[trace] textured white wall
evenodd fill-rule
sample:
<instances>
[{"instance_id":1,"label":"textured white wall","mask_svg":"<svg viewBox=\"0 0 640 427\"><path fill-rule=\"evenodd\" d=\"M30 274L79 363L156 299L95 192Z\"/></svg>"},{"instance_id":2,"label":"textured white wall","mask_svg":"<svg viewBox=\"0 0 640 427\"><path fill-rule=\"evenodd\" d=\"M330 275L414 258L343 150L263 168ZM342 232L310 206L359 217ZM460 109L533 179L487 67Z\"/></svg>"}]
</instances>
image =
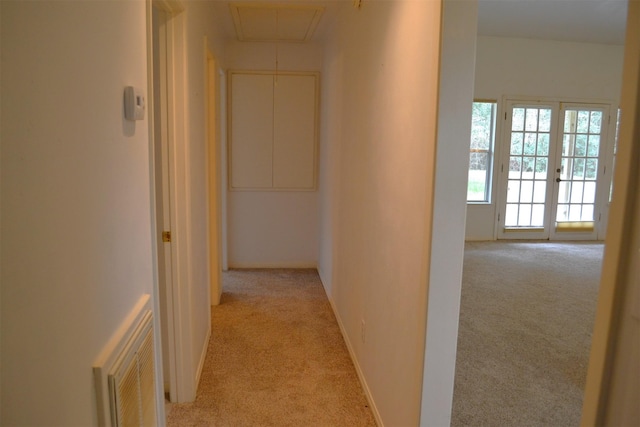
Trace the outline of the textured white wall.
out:
<instances>
[{"instance_id":1,"label":"textured white wall","mask_svg":"<svg viewBox=\"0 0 640 427\"><path fill-rule=\"evenodd\" d=\"M352 353L374 403L374 409L382 423L389 426L417 425L419 420L424 348L429 237L431 219L435 145L440 19L440 3L417 1L364 2L360 10L354 9L348 2L340 13L325 52L323 111L330 113L323 118L321 183L332 187L323 189L322 230L322 252L320 270L324 278L331 276L330 295ZM365 322L365 340L361 338L361 321Z\"/></svg>"},{"instance_id":2,"label":"textured white wall","mask_svg":"<svg viewBox=\"0 0 640 427\"><path fill-rule=\"evenodd\" d=\"M616 106L619 101L621 87L623 46L564 42L541 40L488 37L478 37L478 43L475 73L475 98L501 100L504 95L534 96L564 99L612 100ZM493 240L496 204L496 195L494 191L493 203L485 205L469 205L467 211L466 239L471 240ZM498 121L497 138L500 138L500 121ZM498 181L494 180L494 190ZM499 102L499 112L502 106Z\"/></svg>"},{"instance_id":3,"label":"textured white wall","mask_svg":"<svg viewBox=\"0 0 640 427\"><path fill-rule=\"evenodd\" d=\"M147 91L145 2L39 2L2 2L2 164L2 283L2 425L94 425L97 421L92 365L102 348L142 294L152 293L152 271L148 128L147 120L131 123L123 119L123 89L130 84Z\"/></svg>"},{"instance_id":4,"label":"textured white wall","mask_svg":"<svg viewBox=\"0 0 640 427\"><path fill-rule=\"evenodd\" d=\"M293 191L275 192L228 191L227 195L228 229L228 262L230 267L316 267L318 258L318 191L300 192ZM271 43L252 43L230 42L225 45L226 63L229 69L244 70L274 70L276 46ZM315 44L279 44L278 49L279 69L290 71L319 71L322 66L322 48ZM321 76L321 87L324 82Z\"/></svg>"}]
</instances>

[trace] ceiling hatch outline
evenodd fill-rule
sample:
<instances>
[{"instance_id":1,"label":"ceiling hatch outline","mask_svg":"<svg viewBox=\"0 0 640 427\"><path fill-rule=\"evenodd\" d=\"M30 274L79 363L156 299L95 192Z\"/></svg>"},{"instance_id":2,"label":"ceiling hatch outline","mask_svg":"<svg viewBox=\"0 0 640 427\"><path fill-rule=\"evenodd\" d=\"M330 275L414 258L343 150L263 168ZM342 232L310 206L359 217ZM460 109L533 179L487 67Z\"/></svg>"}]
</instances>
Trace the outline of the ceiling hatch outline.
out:
<instances>
[{"instance_id":1,"label":"ceiling hatch outline","mask_svg":"<svg viewBox=\"0 0 640 427\"><path fill-rule=\"evenodd\" d=\"M255 3L230 3L229 7L234 23L238 40L250 42L295 42L302 43L311 40L324 11L324 7L309 5L294 5Z\"/></svg>"}]
</instances>

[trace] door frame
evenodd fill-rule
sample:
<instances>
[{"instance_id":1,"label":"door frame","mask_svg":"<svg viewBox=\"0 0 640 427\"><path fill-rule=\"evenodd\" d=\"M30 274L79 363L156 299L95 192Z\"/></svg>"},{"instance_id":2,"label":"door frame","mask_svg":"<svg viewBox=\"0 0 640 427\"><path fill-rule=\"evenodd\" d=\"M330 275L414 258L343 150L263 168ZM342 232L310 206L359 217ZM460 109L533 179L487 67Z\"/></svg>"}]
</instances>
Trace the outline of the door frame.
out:
<instances>
[{"instance_id":1,"label":"door frame","mask_svg":"<svg viewBox=\"0 0 640 427\"><path fill-rule=\"evenodd\" d=\"M205 98L206 106L207 166L208 185L207 189L208 201L208 222L209 232L208 247L209 253L210 295L211 305L219 305L222 292L222 274L223 260L222 253L223 249L222 240L222 206L221 166L222 162L220 138L220 127L221 123L219 111L221 105L219 96L220 86L217 62L209 46L208 40L205 35L204 47L206 86L206 94Z\"/></svg>"},{"instance_id":2,"label":"door frame","mask_svg":"<svg viewBox=\"0 0 640 427\"><path fill-rule=\"evenodd\" d=\"M165 316L164 322L159 322L157 337L158 342L167 341L168 361L157 355L158 366L168 365L169 370L168 389L170 401L180 403L194 400L197 384L192 376L193 368L191 327L189 318L188 271L189 254L188 250L189 206L186 200L187 194L184 183L178 179L189 167L187 154L177 141L184 141L186 133L185 105L185 31L186 19L183 13L185 9L181 0L146 0L147 10L147 55L149 136L153 233L153 241L156 309L157 317ZM168 203L171 233L170 282L160 284L159 271L159 245L163 244L161 236L156 232L158 213L155 196L167 188L157 188L158 182L168 186ZM155 100L153 96L154 83L153 8L165 12L167 18L164 28L166 39L166 75L165 99ZM154 108L156 102L166 102L167 120L167 158L162 160L168 165L166 180L156 180L157 175L162 173L162 165L155 165L155 125ZM164 396L163 368L158 370L160 395ZM166 299L164 308L160 302L162 294Z\"/></svg>"},{"instance_id":3,"label":"door frame","mask_svg":"<svg viewBox=\"0 0 640 427\"><path fill-rule=\"evenodd\" d=\"M615 180L610 216L612 220L607 233L599 293L588 369L585 387L581 426L607 425L613 415L620 420L632 414L637 405L633 397L633 377L628 367L615 353L625 354L619 346L632 343L628 335L623 335L624 329L636 321L640 314L640 304L631 292L637 292L640 287L632 269L637 267L638 253L637 240L635 248L631 231L640 227L640 186L637 181L640 176L640 147L636 142L640 136L640 65L639 60L640 46L640 2L629 2L623 66L621 108L623 112L620 122L619 144L615 172ZM626 384L632 392L629 399L616 399L617 387ZM624 304L636 302L635 320L631 318L631 304Z\"/></svg>"},{"instance_id":4,"label":"door frame","mask_svg":"<svg viewBox=\"0 0 640 427\"><path fill-rule=\"evenodd\" d=\"M495 159L500 159L495 164L494 174L496 178L496 205L494 221L495 226L494 235L497 240L506 239L530 239L532 235L525 232L513 232L509 238L504 237L501 231L506 203L506 193L507 179L501 174L508 173L508 159L510 148L510 135L511 129L505 124L508 122L509 106L518 103L526 104L557 105L555 110L559 114L563 104L575 104L591 106L607 106L609 114L609 127L606 137L601 143L601 150L607 150L600 153L600 163L598 167L598 185L604 187L604 181L610 183L613 167L613 158L612 154L615 141L615 132L611 132L611 126L615 126L616 102L609 99L574 98L568 97L544 97L504 95L498 107L498 118L501 123L496 123L497 133L500 139L495 144ZM608 217L608 191L597 191L596 198L596 214L594 240L602 237L599 231L603 228L602 221L606 221ZM566 232L561 234L569 240L580 240L580 234ZM552 137L557 139L560 132L559 126L556 126L555 133ZM550 223L547 235L541 239L549 239L551 234L551 225ZM552 216L551 207L547 205L546 209ZM555 186L551 186L554 191L551 197L555 198ZM547 219L551 223L551 216Z\"/></svg>"}]
</instances>

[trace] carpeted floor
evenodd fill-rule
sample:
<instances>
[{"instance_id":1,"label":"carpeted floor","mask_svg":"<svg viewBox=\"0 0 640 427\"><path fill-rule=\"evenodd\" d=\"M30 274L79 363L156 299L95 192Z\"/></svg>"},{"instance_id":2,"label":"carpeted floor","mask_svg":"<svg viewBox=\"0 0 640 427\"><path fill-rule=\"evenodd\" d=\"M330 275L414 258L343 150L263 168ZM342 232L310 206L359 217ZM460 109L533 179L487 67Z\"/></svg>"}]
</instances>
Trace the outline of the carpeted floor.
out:
<instances>
[{"instance_id":1,"label":"carpeted floor","mask_svg":"<svg viewBox=\"0 0 640 427\"><path fill-rule=\"evenodd\" d=\"M225 273L221 305L212 308L212 335L195 403L171 405L167 419L167 426L354 426L375 426L375 422L336 321L317 274L316 270L236 270Z\"/></svg>"},{"instance_id":2,"label":"carpeted floor","mask_svg":"<svg viewBox=\"0 0 640 427\"><path fill-rule=\"evenodd\" d=\"M452 426L579 426L584 386L596 306L603 250L601 243L502 242L470 242L466 243L457 356Z\"/></svg>"}]
</instances>

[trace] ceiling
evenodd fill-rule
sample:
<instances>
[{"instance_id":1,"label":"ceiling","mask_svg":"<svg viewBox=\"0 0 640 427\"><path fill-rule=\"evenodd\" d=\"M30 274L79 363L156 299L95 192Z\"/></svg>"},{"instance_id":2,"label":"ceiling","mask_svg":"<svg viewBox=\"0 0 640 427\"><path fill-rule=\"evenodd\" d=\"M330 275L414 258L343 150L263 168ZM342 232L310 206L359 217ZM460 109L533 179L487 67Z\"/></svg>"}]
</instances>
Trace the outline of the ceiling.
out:
<instances>
[{"instance_id":1,"label":"ceiling","mask_svg":"<svg viewBox=\"0 0 640 427\"><path fill-rule=\"evenodd\" d=\"M627 0L478 0L478 34L483 35L509 37L534 38L554 40L612 44L624 44L626 21Z\"/></svg>"},{"instance_id":2,"label":"ceiling","mask_svg":"<svg viewBox=\"0 0 640 427\"><path fill-rule=\"evenodd\" d=\"M478 34L488 36L531 38L566 41L613 44L623 45L624 41L627 0L478 0ZM300 0L270 1L266 0L240 1L218 1L214 2L222 19L219 23L228 38L249 41L321 41L330 28L341 7L352 7L353 0L332 0L326 1ZM362 7L367 7L367 2L372 0L362 0Z\"/></svg>"}]
</instances>

